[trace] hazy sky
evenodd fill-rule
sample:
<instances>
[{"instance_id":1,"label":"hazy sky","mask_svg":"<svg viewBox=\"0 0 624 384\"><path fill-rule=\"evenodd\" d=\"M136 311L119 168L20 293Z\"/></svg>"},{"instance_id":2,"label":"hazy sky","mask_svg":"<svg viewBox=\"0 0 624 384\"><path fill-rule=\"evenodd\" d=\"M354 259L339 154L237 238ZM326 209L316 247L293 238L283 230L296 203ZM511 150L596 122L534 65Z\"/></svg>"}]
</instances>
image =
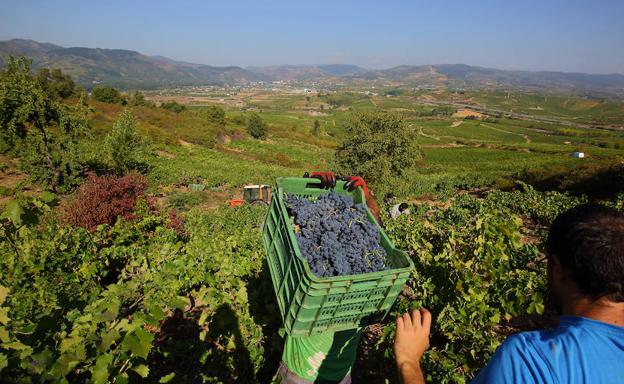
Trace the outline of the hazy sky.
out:
<instances>
[{"instance_id":1,"label":"hazy sky","mask_svg":"<svg viewBox=\"0 0 624 384\"><path fill-rule=\"evenodd\" d=\"M163 55L177 60L216 65L248 65L351 63L371 68L385 68L402 64L460 63L506 69L553 70L599 73L624 73L624 0L548 0L448 1L440 0L418 1L343 1L337 0L291 1L185 1L181 0L121 1L53 1L3 0L0 4L0 39L25 38L67 46L133 49L151 55Z\"/></svg>"}]
</instances>

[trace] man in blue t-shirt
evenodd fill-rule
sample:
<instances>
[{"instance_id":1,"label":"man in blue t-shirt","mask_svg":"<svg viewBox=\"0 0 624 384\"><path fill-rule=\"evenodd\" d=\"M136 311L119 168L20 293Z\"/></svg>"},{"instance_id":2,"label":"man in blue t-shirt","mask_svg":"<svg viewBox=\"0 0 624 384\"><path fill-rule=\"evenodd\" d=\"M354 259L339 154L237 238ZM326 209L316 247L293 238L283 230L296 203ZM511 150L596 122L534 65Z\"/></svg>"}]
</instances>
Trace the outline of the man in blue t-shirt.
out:
<instances>
[{"instance_id":1,"label":"man in blue t-shirt","mask_svg":"<svg viewBox=\"0 0 624 384\"><path fill-rule=\"evenodd\" d=\"M509 337L498 349L488 364L472 382L479 383L624 383L624 213L603 206L586 204L572 209L558 216L550 229L547 241L549 296L562 314L558 328L551 330L524 332ZM424 308L398 317L395 344L396 363L403 384L425 383L419 361L428 345L431 320L431 314Z\"/></svg>"}]
</instances>

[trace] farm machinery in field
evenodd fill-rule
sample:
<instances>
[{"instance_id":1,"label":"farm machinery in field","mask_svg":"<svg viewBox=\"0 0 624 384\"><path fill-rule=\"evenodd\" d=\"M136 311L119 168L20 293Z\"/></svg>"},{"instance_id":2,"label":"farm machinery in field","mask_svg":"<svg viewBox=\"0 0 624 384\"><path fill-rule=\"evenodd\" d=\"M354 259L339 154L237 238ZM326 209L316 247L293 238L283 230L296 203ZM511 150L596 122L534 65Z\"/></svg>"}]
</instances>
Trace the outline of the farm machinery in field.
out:
<instances>
[{"instance_id":1,"label":"farm machinery in field","mask_svg":"<svg viewBox=\"0 0 624 384\"><path fill-rule=\"evenodd\" d=\"M242 198L238 199L232 199L228 200L229 207L231 208L247 204L263 205L268 206L270 202L271 196L271 187L266 185L260 184L255 185L247 185L243 187L242 192Z\"/></svg>"}]
</instances>

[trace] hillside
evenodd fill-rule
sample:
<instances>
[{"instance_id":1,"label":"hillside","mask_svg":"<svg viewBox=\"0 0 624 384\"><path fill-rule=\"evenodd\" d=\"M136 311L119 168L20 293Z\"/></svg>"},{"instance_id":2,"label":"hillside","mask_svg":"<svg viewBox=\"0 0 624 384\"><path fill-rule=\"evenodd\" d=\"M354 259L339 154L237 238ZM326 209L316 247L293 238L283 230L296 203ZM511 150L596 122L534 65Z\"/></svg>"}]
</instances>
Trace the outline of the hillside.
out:
<instances>
[{"instance_id":1,"label":"hillside","mask_svg":"<svg viewBox=\"0 0 624 384\"><path fill-rule=\"evenodd\" d=\"M220 67L176 61L162 56L147 56L135 51L126 50L76 47L66 48L56 45L28 40L14 39L0 42L0 65L7 55L24 55L33 59L34 68L45 67L58 67L73 76L81 86L90 87L98 83L105 83L124 88L148 88L193 85L242 85L257 81L320 81L331 84L336 82L369 85L444 87L487 89L514 89L547 92L572 92L584 95L614 97L624 97L624 74L593 74L544 71L514 71L485 68L461 64L425 65L403 65L381 70L372 70L349 64L305 65L281 65L243 68L235 66Z\"/></svg>"},{"instance_id":2,"label":"hillside","mask_svg":"<svg viewBox=\"0 0 624 384\"><path fill-rule=\"evenodd\" d=\"M244 184L273 184L277 177L299 176L308 171L336 169L335 149L346 135L351 113L384 111L401 117L417 136L424 158L391 184L393 198L384 193L384 180L365 177L381 203L382 222L389 239L412 258L414 270L386 318L363 329L352 381L356 383L398 383L391 353L396 317L417 302L436 315L430 349L422 365L434 383L460 384L472 380L507 335L555 320L546 303L546 266L542 257L545 229L557 214L592 198L619 209L624 208L623 130L574 128L532 119L531 113L565 116L576 121L605 121L620 126L624 118L622 103L539 95L467 90L461 96L450 90L425 93L403 92L390 96L346 90L311 97L305 93L275 92L257 87L225 95L221 89L206 90L202 104L189 104L179 113L147 103L141 106L103 103L90 98L84 112L85 124L74 144L52 124L46 128L54 157L62 161L68 187L54 192L40 175L53 175L33 129L0 157L0 366L1 382L134 383L272 383L281 358L283 319L262 240L270 231L274 242L285 244L285 233L268 229L277 216L262 203L229 208L228 199L242 199ZM14 116L27 110L40 84L23 68L19 82L0 76L1 105ZM483 115L472 110L434 103L448 96L522 111L525 117ZM124 154L132 171L117 171L116 132L123 126L130 153ZM268 124L268 137L261 141L250 136L245 125L253 112ZM391 220L389 209L398 202L407 202L411 213ZM215 121L208 105L224 107L223 121ZM422 67L422 76L441 77L432 67ZM572 150L585 152L583 160L569 156ZM50 99L39 105L59 107ZM385 288L366 284L385 295ZM66 99L70 107L79 100ZM364 161L379 164L376 157Z\"/></svg>"},{"instance_id":3,"label":"hillside","mask_svg":"<svg viewBox=\"0 0 624 384\"><path fill-rule=\"evenodd\" d=\"M80 47L64 48L56 45L26 40L16 39L0 42L0 64L7 55L24 55L33 59L33 68L46 67L57 67L69 74L82 86L88 87L98 83L104 83L125 88L148 88L170 86L193 85L208 85L241 84L264 79L262 75L250 72L236 66L220 67L198 64L185 63L158 56L147 56L135 51L115 49L88 48Z\"/></svg>"}]
</instances>

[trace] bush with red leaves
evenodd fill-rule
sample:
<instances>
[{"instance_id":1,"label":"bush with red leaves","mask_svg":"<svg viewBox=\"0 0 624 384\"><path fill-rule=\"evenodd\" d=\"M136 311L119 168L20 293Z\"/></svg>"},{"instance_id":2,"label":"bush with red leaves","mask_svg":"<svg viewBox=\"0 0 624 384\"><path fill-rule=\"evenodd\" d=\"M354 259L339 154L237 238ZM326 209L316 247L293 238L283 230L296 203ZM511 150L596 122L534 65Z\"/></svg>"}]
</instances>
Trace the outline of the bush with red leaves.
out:
<instances>
[{"instance_id":1,"label":"bush with red leaves","mask_svg":"<svg viewBox=\"0 0 624 384\"><path fill-rule=\"evenodd\" d=\"M168 227L174 230L181 239L185 239L187 235L184 226L184 222L182 218L174 211L170 210L168 213Z\"/></svg>"},{"instance_id":2,"label":"bush with red leaves","mask_svg":"<svg viewBox=\"0 0 624 384\"><path fill-rule=\"evenodd\" d=\"M146 178L136 173L131 173L122 177L89 175L86 182L78 189L62 208L62 215L65 223L82 227L92 231L102 224L113 224L120 215L128 220L134 217L135 204L138 198L143 196L148 184Z\"/></svg>"}]
</instances>

